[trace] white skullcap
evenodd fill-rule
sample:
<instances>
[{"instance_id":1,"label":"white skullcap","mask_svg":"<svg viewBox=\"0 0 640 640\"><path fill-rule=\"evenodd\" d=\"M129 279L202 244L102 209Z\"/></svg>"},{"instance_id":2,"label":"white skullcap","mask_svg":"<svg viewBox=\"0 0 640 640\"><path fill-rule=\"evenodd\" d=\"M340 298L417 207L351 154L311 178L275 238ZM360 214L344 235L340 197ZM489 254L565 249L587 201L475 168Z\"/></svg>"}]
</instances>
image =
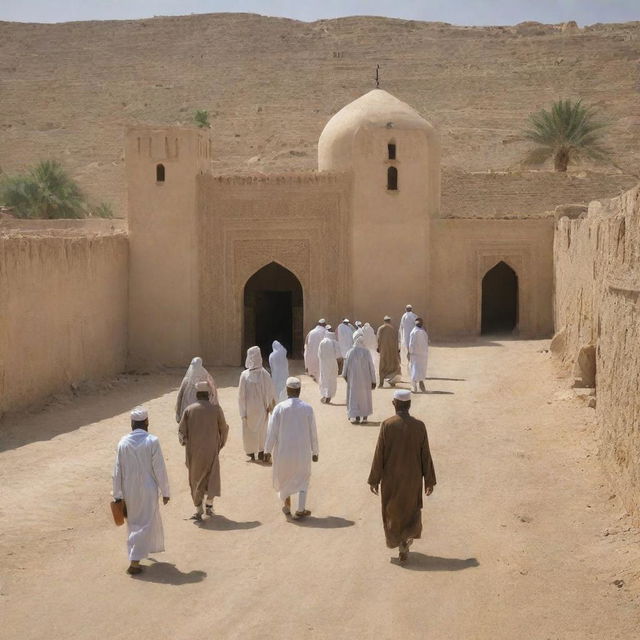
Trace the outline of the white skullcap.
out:
<instances>
[{"instance_id":1,"label":"white skullcap","mask_svg":"<svg viewBox=\"0 0 640 640\"><path fill-rule=\"evenodd\" d=\"M386 321L390 321L391 319L392 318L388 315L385 315L383 319Z\"/></svg>"},{"instance_id":2,"label":"white skullcap","mask_svg":"<svg viewBox=\"0 0 640 640\"><path fill-rule=\"evenodd\" d=\"M130 416L132 421L137 422L141 422L148 419L148 414L147 409L141 406L138 406L132 410Z\"/></svg>"},{"instance_id":3,"label":"white skullcap","mask_svg":"<svg viewBox=\"0 0 640 640\"><path fill-rule=\"evenodd\" d=\"M208 392L210 391L210 387L208 382L206 381L201 381L197 383L195 387L197 392Z\"/></svg>"},{"instance_id":4,"label":"white skullcap","mask_svg":"<svg viewBox=\"0 0 640 640\"><path fill-rule=\"evenodd\" d=\"M406 305L407 310L408 309L413 307L411 306L413 305L410 304Z\"/></svg>"},{"instance_id":5,"label":"white skullcap","mask_svg":"<svg viewBox=\"0 0 640 640\"><path fill-rule=\"evenodd\" d=\"M327 326L326 324L326 328L329 332L330 331L333 329L332 325L328 324Z\"/></svg>"},{"instance_id":6,"label":"white skullcap","mask_svg":"<svg viewBox=\"0 0 640 640\"><path fill-rule=\"evenodd\" d=\"M410 401L411 399L411 392L407 389L396 389L393 394L393 398L400 401Z\"/></svg>"},{"instance_id":7,"label":"white skullcap","mask_svg":"<svg viewBox=\"0 0 640 640\"><path fill-rule=\"evenodd\" d=\"M318 324L326 324L326 322L325 318L321 318L318 322Z\"/></svg>"},{"instance_id":8,"label":"white skullcap","mask_svg":"<svg viewBox=\"0 0 640 640\"><path fill-rule=\"evenodd\" d=\"M362 322L358 320L355 323L356 326L360 327L362 326Z\"/></svg>"},{"instance_id":9,"label":"white skullcap","mask_svg":"<svg viewBox=\"0 0 640 640\"><path fill-rule=\"evenodd\" d=\"M296 389L300 389L301 387L301 382L298 378L294 377L289 377L286 381L286 386L287 388Z\"/></svg>"},{"instance_id":10,"label":"white skullcap","mask_svg":"<svg viewBox=\"0 0 640 640\"><path fill-rule=\"evenodd\" d=\"M348 318L344 318L343 321L343 322L348 323L349 323L349 319Z\"/></svg>"}]
</instances>

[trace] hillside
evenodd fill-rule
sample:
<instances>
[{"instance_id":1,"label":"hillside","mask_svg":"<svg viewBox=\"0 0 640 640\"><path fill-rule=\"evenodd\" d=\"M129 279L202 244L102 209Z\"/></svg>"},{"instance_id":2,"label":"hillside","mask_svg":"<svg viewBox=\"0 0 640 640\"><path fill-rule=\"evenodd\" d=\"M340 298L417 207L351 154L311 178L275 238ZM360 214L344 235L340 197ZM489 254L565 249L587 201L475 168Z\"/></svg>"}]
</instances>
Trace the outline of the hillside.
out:
<instances>
[{"instance_id":1,"label":"hillside","mask_svg":"<svg viewBox=\"0 0 640 640\"><path fill-rule=\"evenodd\" d=\"M264 171L315 168L317 139L330 115L372 87L376 62L381 65L381 86L413 106L441 130L444 167L473 171L517 169L525 147L518 137L529 113L558 97L579 97L598 105L613 122L609 142L615 151L614 162L624 173L640 174L640 22L591 26L580 30L528 23L512 27L455 27L447 24L358 17L306 23L247 14L210 14L131 21L40 24L0 23L0 167L9 173L44 157L58 157L68 165L94 198L113 201L120 215L126 213L122 132L127 123L189 123L196 108L210 110L217 172ZM615 165L600 170L616 172Z\"/></svg>"}]
</instances>

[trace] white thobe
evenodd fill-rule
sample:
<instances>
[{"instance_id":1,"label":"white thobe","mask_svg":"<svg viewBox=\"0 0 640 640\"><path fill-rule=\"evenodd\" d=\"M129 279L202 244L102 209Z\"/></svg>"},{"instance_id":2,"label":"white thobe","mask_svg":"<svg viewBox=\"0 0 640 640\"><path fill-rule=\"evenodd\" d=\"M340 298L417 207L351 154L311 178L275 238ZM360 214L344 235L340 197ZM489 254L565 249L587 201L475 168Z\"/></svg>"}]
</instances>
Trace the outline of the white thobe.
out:
<instances>
[{"instance_id":1,"label":"white thobe","mask_svg":"<svg viewBox=\"0 0 640 640\"><path fill-rule=\"evenodd\" d=\"M125 500L127 513L128 545L129 561L139 561L154 553L164 551L164 536L158 501L159 495L170 497L169 483L164 460L158 438L142 429L135 429L121 439L118 445L113 474L113 498Z\"/></svg>"},{"instance_id":2,"label":"white thobe","mask_svg":"<svg viewBox=\"0 0 640 640\"><path fill-rule=\"evenodd\" d=\"M242 420L244 449L247 454L254 454L264 451L269 412L275 404L275 391L271 377L265 369L261 367L256 369L247 369L242 372L239 383L239 406L240 416Z\"/></svg>"},{"instance_id":3,"label":"white thobe","mask_svg":"<svg viewBox=\"0 0 640 640\"><path fill-rule=\"evenodd\" d=\"M277 341L273 341L273 350L269 357L269 366L271 370L271 375L275 390L276 398L278 402L287 399L286 386L286 381L289 376L289 372L286 348Z\"/></svg>"},{"instance_id":4,"label":"white thobe","mask_svg":"<svg viewBox=\"0 0 640 640\"><path fill-rule=\"evenodd\" d=\"M336 332L341 351L341 357L345 359L348 352L352 347L353 345L354 336L354 332L352 328L349 324L342 323L338 325Z\"/></svg>"},{"instance_id":5,"label":"white thobe","mask_svg":"<svg viewBox=\"0 0 640 640\"><path fill-rule=\"evenodd\" d=\"M411 333L409 343L410 369L411 379L414 383L425 379L427 374L428 350L429 346L428 335L425 329L416 326Z\"/></svg>"},{"instance_id":6,"label":"white thobe","mask_svg":"<svg viewBox=\"0 0 640 640\"><path fill-rule=\"evenodd\" d=\"M361 346L354 346L348 353L345 361L342 374L347 382L347 410L349 419L360 417L366 417L372 414L372 387L376 382L375 368L369 350Z\"/></svg>"},{"instance_id":7,"label":"white thobe","mask_svg":"<svg viewBox=\"0 0 640 640\"><path fill-rule=\"evenodd\" d=\"M325 336L327 332L325 327L318 325L308 333L305 342L304 355L305 367L309 375L316 379L318 378L319 374L318 348L320 343Z\"/></svg>"},{"instance_id":8,"label":"white thobe","mask_svg":"<svg viewBox=\"0 0 640 640\"><path fill-rule=\"evenodd\" d=\"M401 347L408 352L409 346L409 342L411 333L415 327L415 321L418 316L412 311L408 311L403 314L400 323L400 330L399 334Z\"/></svg>"},{"instance_id":9,"label":"white thobe","mask_svg":"<svg viewBox=\"0 0 640 640\"><path fill-rule=\"evenodd\" d=\"M320 342L318 353L319 361L319 387L321 398L333 398L337 390L338 364L337 360L342 357L339 345L334 335L330 334Z\"/></svg>"},{"instance_id":10,"label":"white thobe","mask_svg":"<svg viewBox=\"0 0 640 640\"><path fill-rule=\"evenodd\" d=\"M374 365L374 368L377 372L379 364L378 344L375 330L371 327L369 323L365 323L361 330L363 338L363 346L367 348L371 354ZM355 341L355 333L354 335L354 343Z\"/></svg>"},{"instance_id":11,"label":"white thobe","mask_svg":"<svg viewBox=\"0 0 640 640\"><path fill-rule=\"evenodd\" d=\"M279 494L281 500L301 491L307 492L311 473L312 456L319 454L317 432L314 414L311 406L298 398L290 398L278 404L270 417L265 452L273 454L273 487Z\"/></svg>"}]
</instances>

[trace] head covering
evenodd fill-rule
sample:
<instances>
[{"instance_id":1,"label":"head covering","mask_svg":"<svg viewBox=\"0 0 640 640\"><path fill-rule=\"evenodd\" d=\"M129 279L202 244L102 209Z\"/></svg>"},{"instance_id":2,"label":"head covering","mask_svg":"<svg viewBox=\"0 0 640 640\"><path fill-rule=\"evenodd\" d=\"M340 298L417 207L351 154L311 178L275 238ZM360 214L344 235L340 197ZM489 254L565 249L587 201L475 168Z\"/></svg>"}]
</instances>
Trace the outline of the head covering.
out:
<instances>
[{"instance_id":1,"label":"head covering","mask_svg":"<svg viewBox=\"0 0 640 640\"><path fill-rule=\"evenodd\" d=\"M262 367L262 357L260 348L257 346L252 346L247 350L247 354L245 362L245 367L248 369L257 369Z\"/></svg>"},{"instance_id":2,"label":"head covering","mask_svg":"<svg viewBox=\"0 0 640 640\"><path fill-rule=\"evenodd\" d=\"M286 381L286 386L287 388L296 389L300 389L301 387L301 382L299 378L293 377L289 377Z\"/></svg>"},{"instance_id":3,"label":"head covering","mask_svg":"<svg viewBox=\"0 0 640 640\"><path fill-rule=\"evenodd\" d=\"M210 391L210 387L208 382L206 381L200 381L196 383L195 387L197 392L208 392Z\"/></svg>"},{"instance_id":4,"label":"head covering","mask_svg":"<svg viewBox=\"0 0 640 640\"><path fill-rule=\"evenodd\" d=\"M317 324L320 325L325 325L326 323L326 322L325 318L321 318L318 322Z\"/></svg>"},{"instance_id":5,"label":"head covering","mask_svg":"<svg viewBox=\"0 0 640 640\"><path fill-rule=\"evenodd\" d=\"M350 322L348 318L344 318L343 321L343 323L348 323Z\"/></svg>"},{"instance_id":6,"label":"head covering","mask_svg":"<svg viewBox=\"0 0 640 640\"><path fill-rule=\"evenodd\" d=\"M412 305L408 304L409 305L405 305L407 306L405 307L407 311L412 310Z\"/></svg>"},{"instance_id":7,"label":"head covering","mask_svg":"<svg viewBox=\"0 0 640 640\"><path fill-rule=\"evenodd\" d=\"M280 341L275 340L272 344L272 351L278 353L284 352L285 356L287 352L286 348L279 342Z\"/></svg>"},{"instance_id":8,"label":"head covering","mask_svg":"<svg viewBox=\"0 0 640 640\"><path fill-rule=\"evenodd\" d=\"M385 315L383 319L385 321L390 321L391 319L392 318L388 315Z\"/></svg>"},{"instance_id":9,"label":"head covering","mask_svg":"<svg viewBox=\"0 0 640 640\"><path fill-rule=\"evenodd\" d=\"M393 398L400 401L410 401L411 399L411 392L407 389L396 389L393 394Z\"/></svg>"},{"instance_id":10,"label":"head covering","mask_svg":"<svg viewBox=\"0 0 640 640\"><path fill-rule=\"evenodd\" d=\"M137 406L131 411L130 416L132 421L137 422L142 422L148 419L148 413L146 408L142 406Z\"/></svg>"},{"instance_id":11,"label":"head covering","mask_svg":"<svg viewBox=\"0 0 640 640\"><path fill-rule=\"evenodd\" d=\"M327 331L333 331L333 329L332 325L328 324L329 325L325 325L327 326L325 327Z\"/></svg>"},{"instance_id":12,"label":"head covering","mask_svg":"<svg viewBox=\"0 0 640 640\"><path fill-rule=\"evenodd\" d=\"M361 321L357 320L356 319L355 324L358 327L362 327L363 325L363 323Z\"/></svg>"}]
</instances>

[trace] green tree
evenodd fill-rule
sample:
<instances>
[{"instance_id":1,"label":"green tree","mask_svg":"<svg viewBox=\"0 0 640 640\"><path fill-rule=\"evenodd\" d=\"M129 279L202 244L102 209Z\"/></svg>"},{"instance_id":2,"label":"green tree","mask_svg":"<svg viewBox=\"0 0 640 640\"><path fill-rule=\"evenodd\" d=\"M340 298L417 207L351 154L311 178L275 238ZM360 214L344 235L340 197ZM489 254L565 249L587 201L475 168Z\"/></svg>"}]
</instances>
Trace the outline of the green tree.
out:
<instances>
[{"instance_id":1,"label":"green tree","mask_svg":"<svg viewBox=\"0 0 640 640\"><path fill-rule=\"evenodd\" d=\"M107 202L102 202L93 208L91 212L91 217L108 218L113 218L114 216L113 206Z\"/></svg>"},{"instance_id":2,"label":"green tree","mask_svg":"<svg viewBox=\"0 0 640 640\"><path fill-rule=\"evenodd\" d=\"M549 110L543 109L529 116L529 128L524 133L525 138L536 145L529 153L525 160L525 164L541 164L553 157L555 171L565 172L570 162L587 158L600 162L607 160L611 153L602 143L604 131L608 124L597 119L594 108L583 105L581 100L573 101L568 99L554 102Z\"/></svg>"},{"instance_id":3,"label":"green tree","mask_svg":"<svg viewBox=\"0 0 640 640\"><path fill-rule=\"evenodd\" d=\"M209 116L209 112L205 110L196 110L194 117L194 121L199 128L210 128Z\"/></svg>"},{"instance_id":4,"label":"green tree","mask_svg":"<svg viewBox=\"0 0 640 640\"><path fill-rule=\"evenodd\" d=\"M86 216L86 201L82 192L77 184L64 169L60 163L54 160L45 160L40 162L25 174L5 177L0 184L0 200L7 206L12 208L18 218L82 218Z\"/></svg>"}]
</instances>

